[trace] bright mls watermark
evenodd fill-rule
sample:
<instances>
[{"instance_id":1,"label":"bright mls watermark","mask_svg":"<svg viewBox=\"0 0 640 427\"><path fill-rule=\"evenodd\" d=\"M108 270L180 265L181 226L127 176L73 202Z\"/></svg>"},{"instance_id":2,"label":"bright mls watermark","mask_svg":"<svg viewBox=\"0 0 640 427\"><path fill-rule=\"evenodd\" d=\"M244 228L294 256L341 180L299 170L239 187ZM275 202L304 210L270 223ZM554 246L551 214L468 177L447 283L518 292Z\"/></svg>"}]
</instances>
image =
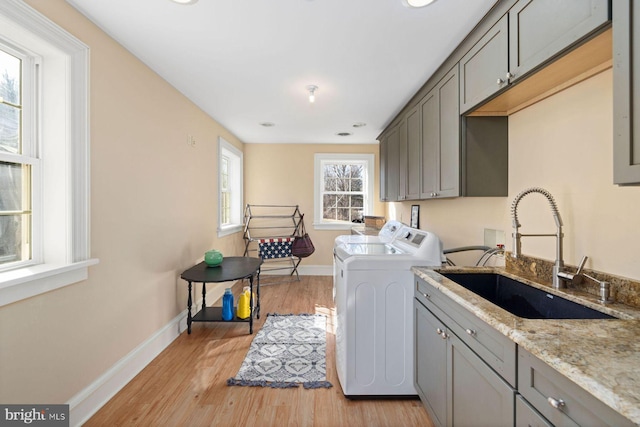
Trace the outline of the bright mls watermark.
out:
<instances>
[{"instance_id":1,"label":"bright mls watermark","mask_svg":"<svg viewBox=\"0 0 640 427\"><path fill-rule=\"evenodd\" d=\"M21 426L28 425L42 427L69 427L69 404L43 405L4 405L0 404L0 427Z\"/></svg>"}]
</instances>

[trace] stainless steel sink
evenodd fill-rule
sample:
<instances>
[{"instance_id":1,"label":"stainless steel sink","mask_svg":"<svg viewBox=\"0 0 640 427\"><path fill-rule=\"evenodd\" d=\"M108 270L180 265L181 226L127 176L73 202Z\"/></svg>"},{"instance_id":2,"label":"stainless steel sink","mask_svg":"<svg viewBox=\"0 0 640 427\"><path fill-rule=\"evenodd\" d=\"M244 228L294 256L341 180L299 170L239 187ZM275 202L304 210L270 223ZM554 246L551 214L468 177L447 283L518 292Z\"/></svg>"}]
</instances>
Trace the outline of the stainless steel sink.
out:
<instances>
[{"instance_id":1,"label":"stainless steel sink","mask_svg":"<svg viewBox=\"0 0 640 427\"><path fill-rule=\"evenodd\" d=\"M552 294L505 276L495 273L440 273L444 276L485 299L519 317L531 319L615 319L615 317Z\"/></svg>"}]
</instances>

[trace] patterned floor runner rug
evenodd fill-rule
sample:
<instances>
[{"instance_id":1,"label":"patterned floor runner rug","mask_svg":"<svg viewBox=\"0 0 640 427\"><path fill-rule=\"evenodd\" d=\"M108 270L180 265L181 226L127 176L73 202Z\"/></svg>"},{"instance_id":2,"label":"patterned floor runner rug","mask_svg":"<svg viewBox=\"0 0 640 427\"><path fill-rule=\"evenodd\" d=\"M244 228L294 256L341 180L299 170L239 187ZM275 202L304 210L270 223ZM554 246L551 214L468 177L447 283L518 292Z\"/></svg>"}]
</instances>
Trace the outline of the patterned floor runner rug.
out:
<instances>
[{"instance_id":1,"label":"patterned floor runner rug","mask_svg":"<svg viewBox=\"0 0 640 427\"><path fill-rule=\"evenodd\" d=\"M286 315L276 314L268 314L264 325L254 338L247 354L236 376L227 380L227 385L250 386L257 386L277 388L298 387L301 383L304 388L328 388L333 386L326 379L326 316L313 314Z\"/></svg>"}]
</instances>

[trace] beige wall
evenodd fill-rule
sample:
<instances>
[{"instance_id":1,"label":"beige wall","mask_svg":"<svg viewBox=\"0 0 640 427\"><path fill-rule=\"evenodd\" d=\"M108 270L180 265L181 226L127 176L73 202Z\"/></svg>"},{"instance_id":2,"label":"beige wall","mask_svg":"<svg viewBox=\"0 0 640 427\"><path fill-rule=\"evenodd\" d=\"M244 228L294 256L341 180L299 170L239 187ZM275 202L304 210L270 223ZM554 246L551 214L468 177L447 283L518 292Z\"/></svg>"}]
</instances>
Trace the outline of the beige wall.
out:
<instances>
[{"instance_id":1,"label":"beige wall","mask_svg":"<svg viewBox=\"0 0 640 427\"><path fill-rule=\"evenodd\" d=\"M640 187L619 187L612 184L612 72L609 70L517 113L509 117L509 196L505 198L466 198L421 201L421 228L434 231L440 235L445 247L483 244L484 228L504 229L507 237L506 246L509 251L512 247L510 205L515 196L525 188L536 186L546 188L556 199L564 224L565 262L575 266L583 255L589 255L588 268L640 280L640 263L637 258L640 248L640 225L637 214L640 210ZM556 231L547 200L539 194L531 194L522 199L518 209L522 233L546 233ZM555 259L554 238L524 238L522 242L523 253L551 260ZM397 211L404 219L409 218L410 202L389 204L390 212Z\"/></svg>"},{"instance_id":2,"label":"beige wall","mask_svg":"<svg viewBox=\"0 0 640 427\"><path fill-rule=\"evenodd\" d=\"M379 176L378 145L360 144L344 145L322 144L245 144L245 202L252 204L298 205L305 216L305 225L316 249L315 253L303 261L301 267L312 265L331 266L333 261L333 243L336 236L349 233L349 231L317 230L313 229L314 205L314 153L369 153L375 155L374 215L384 215L384 204L379 201Z\"/></svg>"},{"instance_id":3,"label":"beige wall","mask_svg":"<svg viewBox=\"0 0 640 427\"><path fill-rule=\"evenodd\" d=\"M87 386L123 357L178 315L186 306L186 284L178 278L181 272L201 259L205 250L215 247L227 254L241 253L242 241L239 235L216 239L217 207L217 139L219 135L241 148L242 143L196 107L177 91L62 0L27 0L30 4L91 47L90 81L91 111L91 218L92 256L100 259L100 264L90 268L89 280L0 308L0 403L63 403ZM187 145L187 134L193 135L197 142L195 149Z\"/></svg>"}]
</instances>

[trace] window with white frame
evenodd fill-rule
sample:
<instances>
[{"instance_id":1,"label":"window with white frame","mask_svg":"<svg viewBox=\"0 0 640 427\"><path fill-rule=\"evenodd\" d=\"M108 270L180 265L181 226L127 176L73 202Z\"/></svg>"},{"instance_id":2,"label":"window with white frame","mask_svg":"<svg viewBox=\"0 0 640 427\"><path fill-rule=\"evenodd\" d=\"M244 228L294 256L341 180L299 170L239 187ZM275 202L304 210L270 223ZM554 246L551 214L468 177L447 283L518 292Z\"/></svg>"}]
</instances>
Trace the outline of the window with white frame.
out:
<instances>
[{"instance_id":1,"label":"window with white frame","mask_svg":"<svg viewBox=\"0 0 640 427\"><path fill-rule=\"evenodd\" d=\"M89 158L88 83L89 48L21 0L3 0L0 4L0 139L0 306L4 305L83 280L88 277L88 267L98 261L90 258L89 227Z\"/></svg>"},{"instance_id":2,"label":"window with white frame","mask_svg":"<svg viewBox=\"0 0 640 427\"><path fill-rule=\"evenodd\" d=\"M32 112L38 108L33 101L38 98L24 95L36 87L35 80L37 64L29 56L0 41L0 269L4 270L16 267L29 262L32 257L32 189L33 175L39 176L40 164L36 156L35 143L32 132L22 132L32 126ZM26 97L27 103L22 102Z\"/></svg>"},{"instance_id":3,"label":"window with white frame","mask_svg":"<svg viewBox=\"0 0 640 427\"><path fill-rule=\"evenodd\" d=\"M243 155L241 151L220 136L218 153L219 165L219 174L218 178L219 194L219 215L218 236L220 237L234 233L242 230L243 212Z\"/></svg>"},{"instance_id":4,"label":"window with white frame","mask_svg":"<svg viewBox=\"0 0 640 427\"><path fill-rule=\"evenodd\" d=\"M351 227L354 221L360 221L373 210L373 184L374 156L370 154L315 154L315 219L314 224L315 228L334 229L342 229Z\"/></svg>"}]
</instances>

